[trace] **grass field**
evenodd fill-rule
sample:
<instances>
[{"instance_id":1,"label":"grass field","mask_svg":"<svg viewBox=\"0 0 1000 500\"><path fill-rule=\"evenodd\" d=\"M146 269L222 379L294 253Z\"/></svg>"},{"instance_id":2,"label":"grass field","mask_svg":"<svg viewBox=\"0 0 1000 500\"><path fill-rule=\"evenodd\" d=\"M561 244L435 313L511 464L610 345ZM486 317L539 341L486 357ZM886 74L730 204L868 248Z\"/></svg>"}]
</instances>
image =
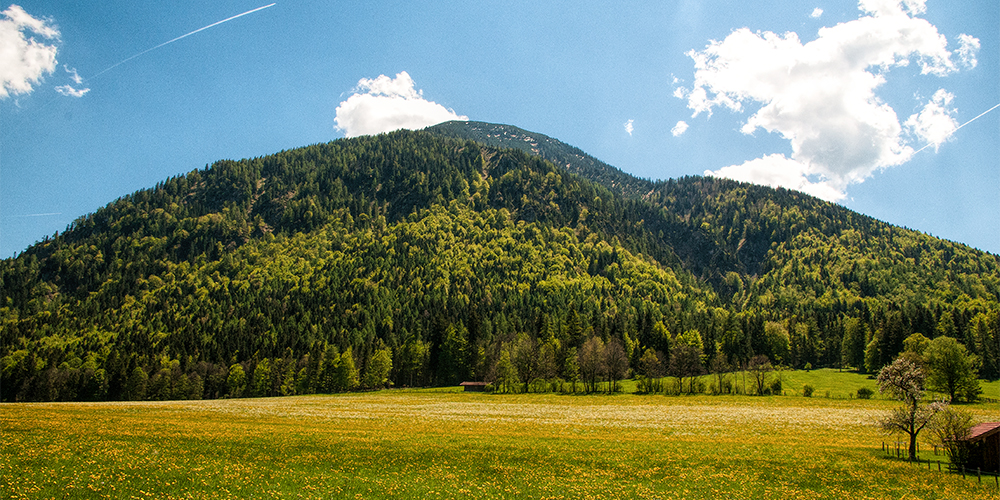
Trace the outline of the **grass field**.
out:
<instances>
[{"instance_id":1,"label":"grass field","mask_svg":"<svg viewBox=\"0 0 1000 500\"><path fill-rule=\"evenodd\" d=\"M973 480L884 457L879 446L885 438L870 425L873 418L896 403L882 400L863 401L820 397L644 396L489 395L441 390L393 391L341 395L189 402L0 404L0 493L3 498L728 498L866 498L997 499L1000 493L992 478L980 485ZM967 406L981 420L997 418L996 404Z\"/></svg>"}]
</instances>

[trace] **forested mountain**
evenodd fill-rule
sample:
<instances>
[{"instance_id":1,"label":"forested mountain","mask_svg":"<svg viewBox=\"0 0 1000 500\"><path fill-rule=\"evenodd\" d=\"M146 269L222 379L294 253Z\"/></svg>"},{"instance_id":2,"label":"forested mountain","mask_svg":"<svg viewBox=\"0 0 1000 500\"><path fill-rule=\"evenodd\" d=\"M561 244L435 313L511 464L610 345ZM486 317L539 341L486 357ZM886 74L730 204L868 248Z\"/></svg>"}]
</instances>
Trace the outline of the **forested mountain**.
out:
<instances>
[{"instance_id":1,"label":"forested mountain","mask_svg":"<svg viewBox=\"0 0 1000 500\"><path fill-rule=\"evenodd\" d=\"M902 340L912 332L956 337L982 358L982 374L996 377L1000 335L1000 273L996 256L880 222L800 193L700 177L658 182L636 179L556 140L511 127L478 123L449 123L421 131L340 140L253 159L219 162L124 197L74 222L69 228L0 263L0 400L148 399L258 396L448 383L513 375L519 380L588 378L584 355L597 340L625 358L625 369L645 370L644 353L666 359L681 345L696 347L705 366L739 365L758 353L785 365L879 367L902 349Z\"/></svg>"}]
</instances>

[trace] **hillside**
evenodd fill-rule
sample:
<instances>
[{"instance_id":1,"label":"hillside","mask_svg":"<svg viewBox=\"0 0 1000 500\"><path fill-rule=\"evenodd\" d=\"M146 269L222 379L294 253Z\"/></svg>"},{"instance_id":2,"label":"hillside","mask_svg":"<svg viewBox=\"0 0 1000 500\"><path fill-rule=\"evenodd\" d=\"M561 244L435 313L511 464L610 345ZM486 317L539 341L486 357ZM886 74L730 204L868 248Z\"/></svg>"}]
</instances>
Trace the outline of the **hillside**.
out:
<instances>
[{"instance_id":1,"label":"hillside","mask_svg":"<svg viewBox=\"0 0 1000 500\"><path fill-rule=\"evenodd\" d=\"M708 362L715 357L737 364L758 353L792 366L859 366L857 346L877 349L876 364L894 355L911 332L955 335L983 357L983 374L996 377L1000 275L996 256L883 223L796 192L696 177L654 183L632 177L554 139L505 126L452 123L421 132L403 132L331 142L248 160L219 162L121 198L0 264L0 400L162 399L307 393L398 385L452 384L465 379L492 379L503 358L515 365L521 379L578 377L577 352L592 335L621 348L634 370L647 348L667 356L682 332L693 332Z\"/></svg>"}]
</instances>

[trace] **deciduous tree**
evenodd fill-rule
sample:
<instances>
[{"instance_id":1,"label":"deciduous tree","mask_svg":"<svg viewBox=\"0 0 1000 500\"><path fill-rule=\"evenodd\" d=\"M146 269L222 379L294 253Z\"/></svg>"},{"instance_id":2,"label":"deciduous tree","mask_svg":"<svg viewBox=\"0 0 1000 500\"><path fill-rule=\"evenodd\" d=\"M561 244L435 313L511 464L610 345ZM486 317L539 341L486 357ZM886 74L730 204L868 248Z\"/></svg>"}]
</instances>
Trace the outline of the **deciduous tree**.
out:
<instances>
[{"instance_id":1,"label":"deciduous tree","mask_svg":"<svg viewBox=\"0 0 1000 500\"><path fill-rule=\"evenodd\" d=\"M879 372L877 379L879 391L903 402L903 406L895 408L886 416L878 420L879 425L885 432L903 432L909 436L908 456L911 461L916 459L916 440L918 435L932 420L937 413L946 407L947 403L937 402L926 405L920 404L924 394L924 384L926 377L923 368L906 356L900 356L892 363L882 368Z\"/></svg>"},{"instance_id":2,"label":"deciduous tree","mask_svg":"<svg viewBox=\"0 0 1000 500\"><path fill-rule=\"evenodd\" d=\"M928 428L933 435L935 444L944 448L950 462L958 466L964 466L968 463L970 456L970 447L966 441L974 424L973 416L968 412L953 407L949 407L940 412Z\"/></svg>"},{"instance_id":3,"label":"deciduous tree","mask_svg":"<svg viewBox=\"0 0 1000 500\"><path fill-rule=\"evenodd\" d=\"M689 382L687 389L690 394L694 392L696 376L703 375L704 371L701 361L701 350L696 347L684 342L678 342L671 350L670 362L668 372L677 379L678 390L683 393L685 389L685 381Z\"/></svg>"},{"instance_id":4,"label":"deciduous tree","mask_svg":"<svg viewBox=\"0 0 1000 500\"><path fill-rule=\"evenodd\" d=\"M599 381L604 375L606 371L605 356L605 344L599 337L593 336L586 341L580 350L578 362L585 386L586 392L596 392Z\"/></svg>"},{"instance_id":5,"label":"deciduous tree","mask_svg":"<svg viewBox=\"0 0 1000 500\"><path fill-rule=\"evenodd\" d=\"M607 368L608 388L609 392L617 392L619 389L619 381L627 376L629 364L628 357L621 342L616 339L612 339L607 344L605 350L605 363Z\"/></svg>"},{"instance_id":6,"label":"deciduous tree","mask_svg":"<svg viewBox=\"0 0 1000 500\"><path fill-rule=\"evenodd\" d=\"M978 379L978 370L979 358L968 353L965 347L951 337L943 336L930 341L924 353L928 369L927 384L930 389L948 394L951 401L956 401L958 396L970 401L978 397L981 391Z\"/></svg>"},{"instance_id":7,"label":"deciduous tree","mask_svg":"<svg viewBox=\"0 0 1000 500\"><path fill-rule=\"evenodd\" d=\"M748 363L747 370L754 385L755 394L763 396L768 386L768 380L773 369L769 359L763 355L755 355Z\"/></svg>"}]
</instances>

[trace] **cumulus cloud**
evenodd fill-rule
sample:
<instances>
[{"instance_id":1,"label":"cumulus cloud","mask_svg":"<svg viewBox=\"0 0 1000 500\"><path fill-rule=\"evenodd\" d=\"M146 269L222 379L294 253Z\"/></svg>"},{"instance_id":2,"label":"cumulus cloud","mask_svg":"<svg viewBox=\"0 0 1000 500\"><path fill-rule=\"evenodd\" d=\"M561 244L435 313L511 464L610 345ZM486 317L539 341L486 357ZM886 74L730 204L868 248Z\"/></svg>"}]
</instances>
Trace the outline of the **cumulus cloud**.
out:
<instances>
[{"instance_id":1,"label":"cumulus cloud","mask_svg":"<svg viewBox=\"0 0 1000 500\"><path fill-rule=\"evenodd\" d=\"M633 126L634 121L633 119L629 119L628 121L623 124L624 126L625 131L630 135L631 137L634 129L634 124Z\"/></svg>"},{"instance_id":2,"label":"cumulus cloud","mask_svg":"<svg viewBox=\"0 0 1000 500\"><path fill-rule=\"evenodd\" d=\"M685 121L678 121L675 126L671 130L671 132L674 137L678 137L686 132L689 126Z\"/></svg>"},{"instance_id":3,"label":"cumulus cloud","mask_svg":"<svg viewBox=\"0 0 1000 500\"><path fill-rule=\"evenodd\" d=\"M817 19L821 17L823 13L823 9L817 7L817 8L814 9L810 15L811 18Z\"/></svg>"},{"instance_id":4,"label":"cumulus cloud","mask_svg":"<svg viewBox=\"0 0 1000 500\"><path fill-rule=\"evenodd\" d=\"M32 34L52 42L58 41L59 32L49 21L38 19L30 15L17 5L11 5L8 9L0 13L0 100L13 95L30 93L35 85L40 82L43 76L53 72L57 64L56 57L57 49L56 45L39 42Z\"/></svg>"},{"instance_id":5,"label":"cumulus cloud","mask_svg":"<svg viewBox=\"0 0 1000 500\"><path fill-rule=\"evenodd\" d=\"M976 67L978 62L976 55L981 46L979 39L966 34L960 34L958 37L960 46L957 52L959 60L966 68L971 69Z\"/></svg>"},{"instance_id":6,"label":"cumulus cloud","mask_svg":"<svg viewBox=\"0 0 1000 500\"><path fill-rule=\"evenodd\" d=\"M680 92L695 117L719 107L742 113L745 107L759 106L740 129L745 134L752 134L759 129L779 134L791 143L792 156L772 155L706 173L801 190L834 201L844 199L846 186L863 181L877 170L907 162L914 150L907 144L896 112L874 93L885 81L884 73L891 67L904 66L915 60L923 74L945 75L957 70L947 49L947 41L930 22L912 16L925 11L925 0L860 0L861 16L855 20L820 29L816 40L803 44L795 33L752 32L746 28L735 30L722 41L711 41L704 50L688 52L696 67L693 87ZM945 117L951 118L942 98L932 102L907 126L916 136L938 140L945 129Z\"/></svg>"},{"instance_id":7,"label":"cumulus cloud","mask_svg":"<svg viewBox=\"0 0 1000 500\"><path fill-rule=\"evenodd\" d=\"M941 143L945 143L960 126L953 116L958 110L948 108L955 96L943 89L939 89L919 113L911 115L904 124L909 130L928 144L934 145L936 151Z\"/></svg>"},{"instance_id":8,"label":"cumulus cloud","mask_svg":"<svg viewBox=\"0 0 1000 500\"><path fill-rule=\"evenodd\" d=\"M354 137L362 135L372 135L404 128L414 130L452 120L468 120L467 116L461 116L439 104L424 99L421 90L415 89L415 83L405 70L392 78L382 75L374 79L361 79L353 94L336 108L335 122L337 129L343 131L346 137Z\"/></svg>"},{"instance_id":9,"label":"cumulus cloud","mask_svg":"<svg viewBox=\"0 0 1000 500\"><path fill-rule=\"evenodd\" d=\"M800 162L787 158L782 154L773 154L745 162L744 164L725 167L716 171L705 170L704 175L730 178L736 180L777 187L783 187L801 191L823 199L832 200L839 199L843 196L839 189L827 182L814 182L809 179L808 167Z\"/></svg>"}]
</instances>

